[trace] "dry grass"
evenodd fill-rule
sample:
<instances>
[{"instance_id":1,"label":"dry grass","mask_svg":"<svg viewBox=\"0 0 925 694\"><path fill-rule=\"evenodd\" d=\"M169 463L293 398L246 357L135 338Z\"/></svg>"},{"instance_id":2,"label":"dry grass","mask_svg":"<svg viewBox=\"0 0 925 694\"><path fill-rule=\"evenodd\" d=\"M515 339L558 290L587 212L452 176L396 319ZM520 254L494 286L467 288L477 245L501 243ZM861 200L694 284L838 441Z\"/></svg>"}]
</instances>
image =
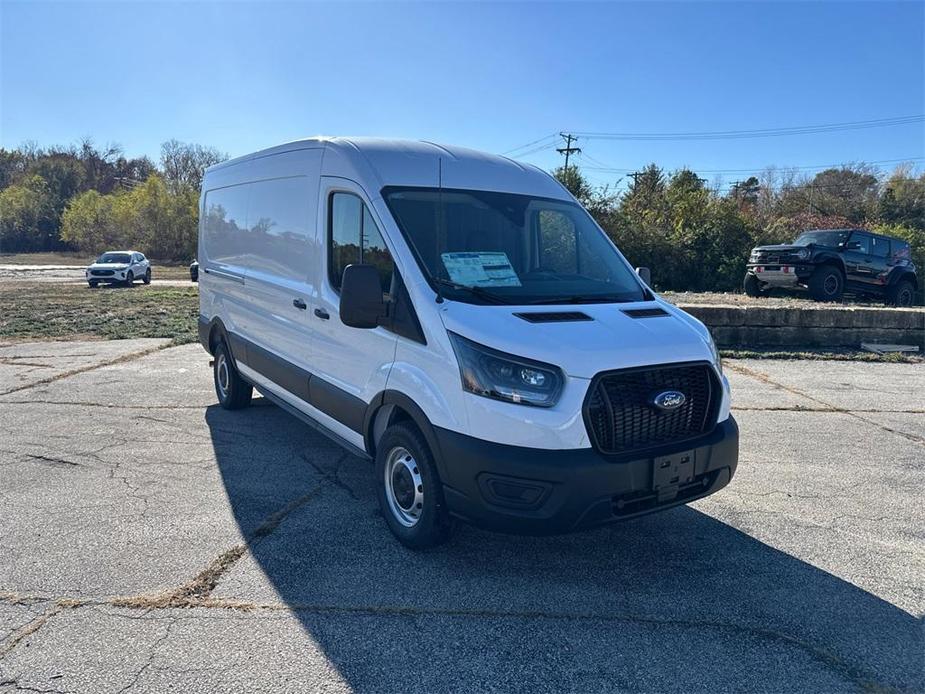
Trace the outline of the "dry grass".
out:
<instances>
[{"instance_id":1,"label":"dry grass","mask_svg":"<svg viewBox=\"0 0 925 694\"><path fill-rule=\"evenodd\" d=\"M198 292L197 287L159 287L155 284L93 289L83 285L55 283L0 282L0 338L27 339L108 339L151 337L171 338L177 344L197 340Z\"/></svg>"}]
</instances>

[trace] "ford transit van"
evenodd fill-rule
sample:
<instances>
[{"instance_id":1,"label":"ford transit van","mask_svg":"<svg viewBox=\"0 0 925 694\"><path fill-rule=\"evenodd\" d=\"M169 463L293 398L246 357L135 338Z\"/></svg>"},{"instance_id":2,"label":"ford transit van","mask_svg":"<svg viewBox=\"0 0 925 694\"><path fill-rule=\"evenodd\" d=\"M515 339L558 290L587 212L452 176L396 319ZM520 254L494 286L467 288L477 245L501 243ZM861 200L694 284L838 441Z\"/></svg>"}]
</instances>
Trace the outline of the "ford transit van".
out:
<instances>
[{"instance_id":1,"label":"ford transit van","mask_svg":"<svg viewBox=\"0 0 925 694\"><path fill-rule=\"evenodd\" d=\"M215 389L222 408L246 408L254 390L363 458L372 459L379 503L388 528L408 547L425 548L445 540L455 519L506 532L559 533L596 526L691 502L728 485L738 464L738 429L730 413L730 389L709 331L694 318L660 299L568 191L544 171L503 157L429 143L355 138L316 138L283 145L212 166L205 174L200 204L200 340L213 357Z\"/></svg>"}]
</instances>

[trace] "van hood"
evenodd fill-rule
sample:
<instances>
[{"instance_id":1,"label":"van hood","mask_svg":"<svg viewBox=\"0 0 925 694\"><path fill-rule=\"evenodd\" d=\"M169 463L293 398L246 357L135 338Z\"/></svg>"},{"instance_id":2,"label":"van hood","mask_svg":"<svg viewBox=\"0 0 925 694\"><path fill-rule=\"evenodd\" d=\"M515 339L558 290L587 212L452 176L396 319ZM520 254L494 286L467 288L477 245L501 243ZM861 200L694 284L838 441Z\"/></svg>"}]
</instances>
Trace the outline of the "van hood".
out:
<instances>
[{"instance_id":1,"label":"van hood","mask_svg":"<svg viewBox=\"0 0 925 694\"><path fill-rule=\"evenodd\" d=\"M664 363L692 361L712 361L712 353L708 344L709 332L697 319L665 302L658 300L632 303L535 306L489 306L446 301L440 312L446 329L476 342L504 352L558 366L570 377L591 378L602 371ZM531 322L515 314L548 313L584 313L590 320L543 322ZM667 315L635 318L625 313L634 309L662 309Z\"/></svg>"}]
</instances>

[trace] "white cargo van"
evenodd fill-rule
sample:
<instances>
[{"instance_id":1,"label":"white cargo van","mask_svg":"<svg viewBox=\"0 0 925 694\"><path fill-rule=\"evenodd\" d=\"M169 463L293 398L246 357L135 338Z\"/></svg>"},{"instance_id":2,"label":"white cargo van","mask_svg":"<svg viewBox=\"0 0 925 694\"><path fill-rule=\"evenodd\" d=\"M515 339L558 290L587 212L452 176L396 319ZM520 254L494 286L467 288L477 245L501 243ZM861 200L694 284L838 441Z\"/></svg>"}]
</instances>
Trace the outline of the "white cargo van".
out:
<instances>
[{"instance_id":1,"label":"white cargo van","mask_svg":"<svg viewBox=\"0 0 925 694\"><path fill-rule=\"evenodd\" d=\"M401 542L412 547L428 547L446 538L453 518L509 532L554 533L596 526L689 502L717 491L731 480L738 461L738 429L730 413L729 387L710 333L700 322L655 296L590 216L556 180L539 169L501 157L428 143L355 138L317 138L290 143L225 162L206 171L200 205L200 340L213 357L216 392L221 406L232 410L249 404L253 388L359 456L374 460L379 501L388 526Z\"/></svg>"}]
</instances>

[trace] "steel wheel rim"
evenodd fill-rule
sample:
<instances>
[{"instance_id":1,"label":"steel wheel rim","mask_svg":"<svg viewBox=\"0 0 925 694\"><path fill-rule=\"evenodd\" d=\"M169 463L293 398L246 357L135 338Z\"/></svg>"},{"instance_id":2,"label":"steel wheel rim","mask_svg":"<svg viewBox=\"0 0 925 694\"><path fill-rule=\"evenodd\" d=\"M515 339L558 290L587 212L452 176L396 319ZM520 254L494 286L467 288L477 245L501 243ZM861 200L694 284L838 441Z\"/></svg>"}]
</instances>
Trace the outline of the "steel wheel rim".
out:
<instances>
[{"instance_id":1,"label":"steel wheel rim","mask_svg":"<svg viewBox=\"0 0 925 694\"><path fill-rule=\"evenodd\" d=\"M836 275L830 274L825 278L824 285L824 289L827 295L833 295L837 292L838 286L838 279Z\"/></svg>"},{"instance_id":2,"label":"steel wheel rim","mask_svg":"<svg viewBox=\"0 0 925 694\"><path fill-rule=\"evenodd\" d=\"M904 307L911 306L912 302L912 291L908 289L904 289L900 294L898 298L898 305Z\"/></svg>"},{"instance_id":3,"label":"steel wheel rim","mask_svg":"<svg viewBox=\"0 0 925 694\"><path fill-rule=\"evenodd\" d=\"M222 400L226 399L230 382L230 375L227 360L224 354L221 354L216 363L216 383L218 387L220 396Z\"/></svg>"},{"instance_id":4,"label":"steel wheel rim","mask_svg":"<svg viewBox=\"0 0 925 694\"><path fill-rule=\"evenodd\" d=\"M390 451L386 461L384 476L386 496L390 510L394 518L405 527L411 528L417 524L423 511L424 495L424 488L419 466L412 455L404 447L395 447Z\"/></svg>"}]
</instances>

